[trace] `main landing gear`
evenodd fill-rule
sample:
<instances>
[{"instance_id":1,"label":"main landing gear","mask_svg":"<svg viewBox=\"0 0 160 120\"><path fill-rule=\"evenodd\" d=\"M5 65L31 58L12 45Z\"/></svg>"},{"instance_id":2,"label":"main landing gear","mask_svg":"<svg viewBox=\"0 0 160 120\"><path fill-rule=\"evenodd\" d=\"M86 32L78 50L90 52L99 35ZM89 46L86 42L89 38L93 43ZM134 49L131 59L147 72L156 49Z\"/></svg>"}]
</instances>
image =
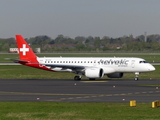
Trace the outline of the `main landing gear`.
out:
<instances>
[{"instance_id":1,"label":"main landing gear","mask_svg":"<svg viewBox=\"0 0 160 120\"><path fill-rule=\"evenodd\" d=\"M89 80L95 80L95 78L89 78Z\"/></svg>"},{"instance_id":2,"label":"main landing gear","mask_svg":"<svg viewBox=\"0 0 160 120\"><path fill-rule=\"evenodd\" d=\"M137 81L138 79L139 72L135 72L135 76L134 80Z\"/></svg>"},{"instance_id":3,"label":"main landing gear","mask_svg":"<svg viewBox=\"0 0 160 120\"><path fill-rule=\"evenodd\" d=\"M81 76L75 76L74 79L76 81L80 81L81 80ZM95 78L89 78L89 80L95 80Z\"/></svg>"},{"instance_id":4,"label":"main landing gear","mask_svg":"<svg viewBox=\"0 0 160 120\"><path fill-rule=\"evenodd\" d=\"M75 80L77 81L81 80L81 76L75 76L74 79Z\"/></svg>"}]
</instances>

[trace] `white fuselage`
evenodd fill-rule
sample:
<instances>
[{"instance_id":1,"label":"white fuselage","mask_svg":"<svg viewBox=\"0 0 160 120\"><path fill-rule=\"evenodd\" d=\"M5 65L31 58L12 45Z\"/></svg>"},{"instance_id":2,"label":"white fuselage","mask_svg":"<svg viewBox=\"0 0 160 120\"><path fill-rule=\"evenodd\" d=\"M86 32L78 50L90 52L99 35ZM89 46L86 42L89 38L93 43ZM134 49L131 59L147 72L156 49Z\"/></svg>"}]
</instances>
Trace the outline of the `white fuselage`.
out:
<instances>
[{"instance_id":1,"label":"white fuselage","mask_svg":"<svg viewBox=\"0 0 160 120\"><path fill-rule=\"evenodd\" d=\"M104 74L108 74L118 72L147 72L154 71L155 69L152 65L148 63L143 59L139 58L121 57L92 57L94 58L88 57L44 57L42 58L37 58L40 64L57 65L65 65L70 66L68 65L75 66L84 66L85 69L91 67L101 68L104 70ZM73 72L73 69L66 68L66 69L62 67L51 67L48 69L54 70L52 71L63 72Z\"/></svg>"}]
</instances>

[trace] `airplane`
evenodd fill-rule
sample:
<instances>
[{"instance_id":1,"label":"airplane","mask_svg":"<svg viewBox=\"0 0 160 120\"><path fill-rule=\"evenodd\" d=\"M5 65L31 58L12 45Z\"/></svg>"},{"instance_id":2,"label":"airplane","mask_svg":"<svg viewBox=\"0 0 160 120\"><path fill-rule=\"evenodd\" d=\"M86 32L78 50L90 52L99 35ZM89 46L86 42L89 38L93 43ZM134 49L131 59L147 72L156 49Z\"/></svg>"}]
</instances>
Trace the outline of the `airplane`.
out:
<instances>
[{"instance_id":1,"label":"airplane","mask_svg":"<svg viewBox=\"0 0 160 120\"><path fill-rule=\"evenodd\" d=\"M135 73L135 78L133 79L137 82L139 74L145 72L150 72L155 70L155 67L148 63L143 59L142 58L126 57L37 57L29 45L24 39L21 35L16 35L16 41L18 48L19 55L20 59L10 59L17 63L28 66L40 69L56 72L68 72L77 74L74 78L74 80L81 80L83 75L87 77L90 80L94 80L98 78L102 78L105 74L106 75L110 78L122 78L125 72L126 73Z\"/></svg>"}]
</instances>

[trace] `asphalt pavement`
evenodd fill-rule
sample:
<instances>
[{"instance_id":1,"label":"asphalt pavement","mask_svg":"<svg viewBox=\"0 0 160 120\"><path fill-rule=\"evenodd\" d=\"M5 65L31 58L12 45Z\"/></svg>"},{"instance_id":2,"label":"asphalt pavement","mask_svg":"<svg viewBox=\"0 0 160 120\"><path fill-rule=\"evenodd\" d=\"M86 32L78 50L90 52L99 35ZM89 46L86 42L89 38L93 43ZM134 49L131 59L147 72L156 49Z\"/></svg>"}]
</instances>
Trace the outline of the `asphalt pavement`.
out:
<instances>
[{"instance_id":1,"label":"asphalt pavement","mask_svg":"<svg viewBox=\"0 0 160 120\"><path fill-rule=\"evenodd\" d=\"M113 102L111 103L118 102L128 102L131 100L135 100L138 102L151 102L160 99L160 80L152 79L153 80L147 79L142 79L138 81L134 81L133 79L116 79L100 80L90 81L88 80L76 81L68 79L0 79L0 101L40 101L61 102Z\"/></svg>"}]
</instances>

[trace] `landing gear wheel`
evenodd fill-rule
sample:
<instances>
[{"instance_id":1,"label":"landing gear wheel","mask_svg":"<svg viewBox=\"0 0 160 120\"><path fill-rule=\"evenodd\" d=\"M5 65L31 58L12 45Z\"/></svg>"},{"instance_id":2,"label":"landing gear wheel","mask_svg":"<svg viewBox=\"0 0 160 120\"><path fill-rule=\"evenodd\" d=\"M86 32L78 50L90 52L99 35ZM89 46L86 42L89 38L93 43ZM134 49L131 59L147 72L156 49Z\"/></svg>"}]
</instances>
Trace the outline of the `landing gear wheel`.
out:
<instances>
[{"instance_id":1,"label":"landing gear wheel","mask_svg":"<svg viewBox=\"0 0 160 120\"><path fill-rule=\"evenodd\" d=\"M82 79L78 76L76 76L75 75L74 80L78 81Z\"/></svg>"},{"instance_id":2,"label":"landing gear wheel","mask_svg":"<svg viewBox=\"0 0 160 120\"><path fill-rule=\"evenodd\" d=\"M89 78L89 80L95 80L95 78Z\"/></svg>"},{"instance_id":3,"label":"landing gear wheel","mask_svg":"<svg viewBox=\"0 0 160 120\"><path fill-rule=\"evenodd\" d=\"M135 77L134 80L137 81L138 81L138 77Z\"/></svg>"},{"instance_id":4,"label":"landing gear wheel","mask_svg":"<svg viewBox=\"0 0 160 120\"><path fill-rule=\"evenodd\" d=\"M138 81L139 72L135 72L135 76L134 80L137 81Z\"/></svg>"}]
</instances>

